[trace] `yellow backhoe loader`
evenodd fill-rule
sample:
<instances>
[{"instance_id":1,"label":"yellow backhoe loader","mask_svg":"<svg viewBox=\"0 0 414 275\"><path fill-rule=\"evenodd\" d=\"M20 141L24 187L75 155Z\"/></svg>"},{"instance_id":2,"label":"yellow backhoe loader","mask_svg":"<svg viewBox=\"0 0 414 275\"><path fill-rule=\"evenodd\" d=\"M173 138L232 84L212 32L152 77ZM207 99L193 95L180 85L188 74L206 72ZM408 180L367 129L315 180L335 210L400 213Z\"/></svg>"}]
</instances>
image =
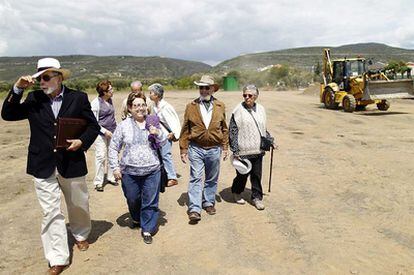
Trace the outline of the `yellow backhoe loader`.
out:
<instances>
[{"instance_id":1,"label":"yellow backhoe loader","mask_svg":"<svg viewBox=\"0 0 414 275\"><path fill-rule=\"evenodd\" d=\"M323 82L320 87L320 102L324 104L327 109L338 109L341 104L345 112L352 112L355 110L364 110L368 104L376 104L378 109L382 111L388 110L390 106L388 99L403 98L414 98L414 85L409 70L405 79L389 79L384 72L379 70L375 71L368 70L368 63L371 62L359 57L353 58L331 59L330 53L330 49L323 49L323 70L322 72Z\"/></svg>"}]
</instances>

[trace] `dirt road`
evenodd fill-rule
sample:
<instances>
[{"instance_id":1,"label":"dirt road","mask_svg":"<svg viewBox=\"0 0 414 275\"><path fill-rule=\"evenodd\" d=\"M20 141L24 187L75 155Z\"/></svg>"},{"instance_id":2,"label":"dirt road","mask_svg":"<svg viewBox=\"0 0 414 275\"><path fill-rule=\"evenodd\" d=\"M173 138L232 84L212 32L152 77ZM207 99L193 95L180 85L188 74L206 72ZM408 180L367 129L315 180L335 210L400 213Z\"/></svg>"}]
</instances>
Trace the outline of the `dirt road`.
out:
<instances>
[{"instance_id":1,"label":"dirt road","mask_svg":"<svg viewBox=\"0 0 414 275\"><path fill-rule=\"evenodd\" d=\"M174 144L175 165L182 176L179 184L161 195L160 204L161 214L159 230L152 245L144 245L138 230L127 228L127 208L120 186L106 186L103 194L93 191L93 147L87 154L90 173L87 178L90 194L90 205L93 224L90 250L82 253L73 248L73 263L65 273L70 274L138 273L151 274L169 273L178 274L304 274L414 274L414 101L395 101L388 112L379 112L373 105L365 112L348 113L323 109L315 96L304 96L299 92L261 92L259 100L267 110L269 131L276 136L280 148L275 155L272 189L264 198L266 209L260 212L248 204L241 206L233 203L229 189L235 172L228 161L222 163L217 198L217 213L214 217L203 214L199 225L189 225L186 213L186 190L189 171L188 166L179 162L178 143ZM41 211L37 201L31 177L25 174L28 134L28 122L0 122L0 151L0 273L43 273L47 268L40 240ZM181 118L186 103L197 95L196 91L173 92L166 92L166 99L175 106ZM226 103L228 114L241 99L241 92L220 92L215 95ZM265 156L263 184L266 190L269 171L269 156ZM126 93L116 93L115 103L118 108ZM249 198L248 190L243 196Z\"/></svg>"}]
</instances>

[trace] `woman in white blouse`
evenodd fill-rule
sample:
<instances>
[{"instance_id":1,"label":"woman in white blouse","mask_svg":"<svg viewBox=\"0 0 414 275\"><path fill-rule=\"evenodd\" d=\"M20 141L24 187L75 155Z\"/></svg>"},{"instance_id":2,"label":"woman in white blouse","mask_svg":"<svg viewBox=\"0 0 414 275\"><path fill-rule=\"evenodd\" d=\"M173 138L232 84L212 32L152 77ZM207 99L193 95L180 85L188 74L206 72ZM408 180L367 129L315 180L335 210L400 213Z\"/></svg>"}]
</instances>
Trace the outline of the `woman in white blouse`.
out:
<instances>
[{"instance_id":1,"label":"woman in white blouse","mask_svg":"<svg viewBox=\"0 0 414 275\"><path fill-rule=\"evenodd\" d=\"M94 181L95 190L102 192L104 191L104 186L107 182L112 184L117 185L113 175L112 171L108 166L108 149L112 134L116 128L115 111L112 100L113 94L113 88L111 82L108 80L104 80L97 83L96 90L98 93L98 97L91 102L91 108L97 120L100 127L100 132L95 141L95 176ZM106 181L105 178L105 173L106 175Z\"/></svg>"},{"instance_id":2,"label":"woman in white blouse","mask_svg":"<svg viewBox=\"0 0 414 275\"><path fill-rule=\"evenodd\" d=\"M172 142L178 140L180 135L181 129L180 121L178 115L172 105L167 102L164 98L164 90L162 85L158 83L154 83L148 87L150 94L150 98L154 103L151 109L151 113L155 114L159 117L162 130L167 137L167 140L162 145L160 150L165 169L167 173L168 178L167 187L173 186L178 184L177 178L177 174L175 170L171 152L172 148Z\"/></svg>"}]
</instances>

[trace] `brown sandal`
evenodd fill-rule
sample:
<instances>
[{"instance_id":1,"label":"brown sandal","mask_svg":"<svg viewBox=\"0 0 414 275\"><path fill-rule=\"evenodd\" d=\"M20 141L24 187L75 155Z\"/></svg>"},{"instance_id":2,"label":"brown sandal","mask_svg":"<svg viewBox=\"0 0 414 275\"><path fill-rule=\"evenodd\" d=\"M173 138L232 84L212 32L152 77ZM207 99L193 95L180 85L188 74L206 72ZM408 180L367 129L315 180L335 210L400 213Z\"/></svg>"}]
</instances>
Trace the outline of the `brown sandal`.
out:
<instances>
[{"instance_id":1,"label":"brown sandal","mask_svg":"<svg viewBox=\"0 0 414 275\"><path fill-rule=\"evenodd\" d=\"M167 186L167 187L171 187L177 185L178 183L179 182L175 179L170 179L169 181L168 179Z\"/></svg>"}]
</instances>

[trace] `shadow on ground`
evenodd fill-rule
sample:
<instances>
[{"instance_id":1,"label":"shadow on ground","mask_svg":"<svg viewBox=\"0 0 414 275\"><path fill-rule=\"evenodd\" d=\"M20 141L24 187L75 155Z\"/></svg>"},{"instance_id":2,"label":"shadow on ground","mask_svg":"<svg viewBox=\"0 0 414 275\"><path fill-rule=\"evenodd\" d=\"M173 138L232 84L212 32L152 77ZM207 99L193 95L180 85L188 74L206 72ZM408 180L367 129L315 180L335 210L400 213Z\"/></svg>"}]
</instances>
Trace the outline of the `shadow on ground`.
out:
<instances>
[{"instance_id":1,"label":"shadow on ground","mask_svg":"<svg viewBox=\"0 0 414 275\"><path fill-rule=\"evenodd\" d=\"M368 112L360 112L356 113L359 115L372 116L379 116L396 115L409 114L411 113L403 112L398 112L396 111L392 112L388 112L378 111L372 112L366 111Z\"/></svg>"},{"instance_id":2,"label":"shadow on ground","mask_svg":"<svg viewBox=\"0 0 414 275\"><path fill-rule=\"evenodd\" d=\"M88 238L89 245L94 243L103 235L113 227L113 223L103 220L92 220L91 223L92 223L92 227L91 232ZM70 262L72 262L73 252L73 248L75 245L75 239L71 233L69 224L67 224L68 241L69 247L70 258Z\"/></svg>"},{"instance_id":3,"label":"shadow on ground","mask_svg":"<svg viewBox=\"0 0 414 275\"><path fill-rule=\"evenodd\" d=\"M231 203L235 203L234 199L232 194L231 187L228 187L219 192L221 198L226 202ZM241 193L243 199L247 201L248 203L250 200L251 194L251 190L247 188L245 188L244 192Z\"/></svg>"},{"instance_id":4,"label":"shadow on ground","mask_svg":"<svg viewBox=\"0 0 414 275\"><path fill-rule=\"evenodd\" d=\"M177 200L177 203L181 206L187 206L188 208L188 194L187 192L183 192Z\"/></svg>"},{"instance_id":5,"label":"shadow on ground","mask_svg":"<svg viewBox=\"0 0 414 275\"><path fill-rule=\"evenodd\" d=\"M121 227L128 227L133 228L132 223L131 217L129 213L130 212L127 212L123 214L116 219L116 223ZM159 210L158 226L165 226L168 222L168 220L166 218L166 212ZM158 229L157 230L158 232Z\"/></svg>"}]
</instances>

